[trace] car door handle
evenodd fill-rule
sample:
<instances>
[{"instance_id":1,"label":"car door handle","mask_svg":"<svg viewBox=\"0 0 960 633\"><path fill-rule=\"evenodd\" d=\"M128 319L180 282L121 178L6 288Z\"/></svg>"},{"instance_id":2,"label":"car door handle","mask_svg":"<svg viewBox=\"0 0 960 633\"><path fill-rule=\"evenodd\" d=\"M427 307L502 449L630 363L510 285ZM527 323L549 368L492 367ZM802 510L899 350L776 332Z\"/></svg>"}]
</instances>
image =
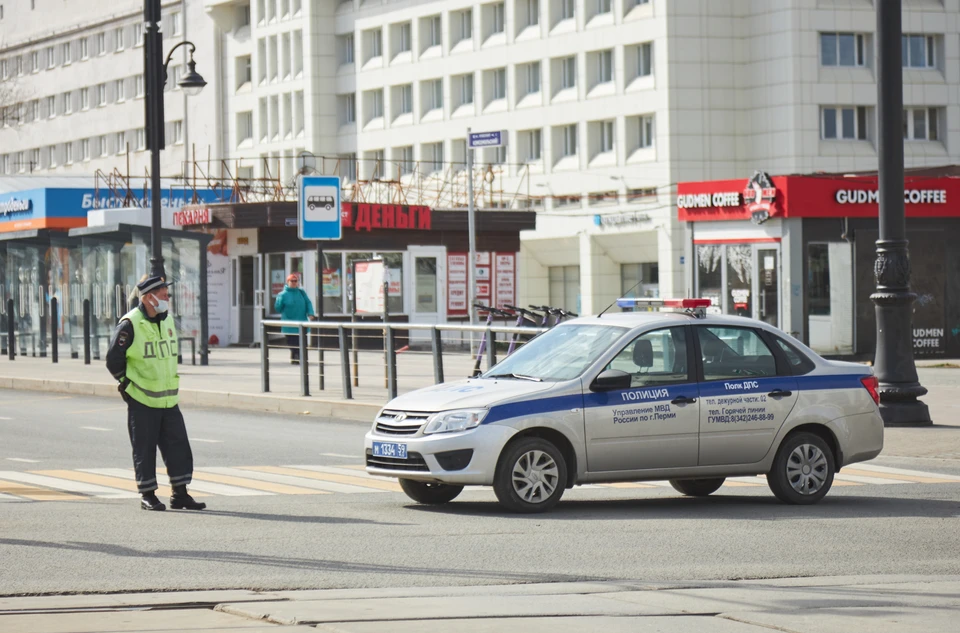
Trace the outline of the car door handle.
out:
<instances>
[{"instance_id":1,"label":"car door handle","mask_svg":"<svg viewBox=\"0 0 960 633\"><path fill-rule=\"evenodd\" d=\"M791 391L787 390L776 389L768 394L770 398L771 397L776 398L785 397L789 397L793 394Z\"/></svg>"},{"instance_id":2,"label":"car door handle","mask_svg":"<svg viewBox=\"0 0 960 633\"><path fill-rule=\"evenodd\" d=\"M696 403L696 399L685 396L679 396L671 401L671 404L677 405L686 404L691 404Z\"/></svg>"}]
</instances>

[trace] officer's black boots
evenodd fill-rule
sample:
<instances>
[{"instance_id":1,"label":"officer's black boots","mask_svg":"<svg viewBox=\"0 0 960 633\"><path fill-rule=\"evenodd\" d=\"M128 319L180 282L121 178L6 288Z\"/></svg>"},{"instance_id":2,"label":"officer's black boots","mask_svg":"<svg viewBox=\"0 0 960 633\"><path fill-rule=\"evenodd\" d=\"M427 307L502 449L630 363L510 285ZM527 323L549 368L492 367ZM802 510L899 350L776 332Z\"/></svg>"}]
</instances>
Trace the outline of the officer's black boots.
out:
<instances>
[{"instance_id":1,"label":"officer's black boots","mask_svg":"<svg viewBox=\"0 0 960 633\"><path fill-rule=\"evenodd\" d=\"M151 511L164 511L166 507L157 497L154 492L151 492L142 494L141 499L141 509Z\"/></svg>"},{"instance_id":2,"label":"officer's black boots","mask_svg":"<svg viewBox=\"0 0 960 633\"><path fill-rule=\"evenodd\" d=\"M185 485L173 486L173 493L170 499L170 504L172 509L202 510L206 508L206 503L196 502L188 493Z\"/></svg>"}]
</instances>

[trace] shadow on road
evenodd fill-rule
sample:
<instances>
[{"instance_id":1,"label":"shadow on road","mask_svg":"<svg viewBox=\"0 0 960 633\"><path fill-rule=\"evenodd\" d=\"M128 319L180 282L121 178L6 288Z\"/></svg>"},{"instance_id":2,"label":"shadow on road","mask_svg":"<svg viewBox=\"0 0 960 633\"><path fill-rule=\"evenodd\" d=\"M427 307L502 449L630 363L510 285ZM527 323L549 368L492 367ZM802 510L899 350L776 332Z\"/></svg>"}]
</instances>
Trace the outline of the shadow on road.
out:
<instances>
[{"instance_id":1,"label":"shadow on road","mask_svg":"<svg viewBox=\"0 0 960 633\"><path fill-rule=\"evenodd\" d=\"M730 520L781 521L877 518L953 518L959 513L956 501L915 498L840 496L827 497L814 506L791 506L782 504L773 497L722 495L714 495L702 498L687 497L587 500L563 500L550 512L543 514L514 514L505 510L496 502L455 501L441 506L409 504L405 508L419 512L484 517L508 517L514 520L552 521L557 520L685 520Z\"/></svg>"},{"instance_id":2,"label":"shadow on road","mask_svg":"<svg viewBox=\"0 0 960 633\"><path fill-rule=\"evenodd\" d=\"M295 515L241 512L221 510L207 510L200 512L190 512L190 516L213 517L221 517L245 519L276 522L335 525L340 524L361 524L391 526L401 526L407 524L399 523L393 523L355 518L336 517L309 515Z\"/></svg>"}]
</instances>

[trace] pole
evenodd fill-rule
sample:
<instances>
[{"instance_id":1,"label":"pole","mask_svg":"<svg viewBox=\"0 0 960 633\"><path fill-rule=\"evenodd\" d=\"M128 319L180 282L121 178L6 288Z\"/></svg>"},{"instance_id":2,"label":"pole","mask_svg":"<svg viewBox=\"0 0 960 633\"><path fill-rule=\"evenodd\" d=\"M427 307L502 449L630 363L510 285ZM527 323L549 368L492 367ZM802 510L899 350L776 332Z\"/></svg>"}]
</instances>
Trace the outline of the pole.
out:
<instances>
[{"instance_id":1,"label":"pole","mask_svg":"<svg viewBox=\"0 0 960 633\"><path fill-rule=\"evenodd\" d=\"M932 424L927 405L917 399L928 392L919 382L912 347L912 304L916 297L910 290L910 265L903 199L904 183L903 131L902 30L901 0L876 0L878 73L879 236L874 268L876 291L871 297L875 304L877 338L875 372L879 381L880 407L885 426L924 426Z\"/></svg>"},{"instance_id":2,"label":"pole","mask_svg":"<svg viewBox=\"0 0 960 633\"><path fill-rule=\"evenodd\" d=\"M468 306L471 325L476 324L477 311L474 305L477 301L475 264L476 260L476 241L475 210L473 176L473 150L470 145L471 128L467 128L467 142L466 146L467 172L468 181L467 185L468 195L468 228L469 250L467 272L468 270L469 301ZM471 332L471 343L474 336Z\"/></svg>"},{"instance_id":3,"label":"pole","mask_svg":"<svg viewBox=\"0 0 960 633\"><path fill-rule=\"evenodd\" d=\"M317 300L316 317L319 322L323 322L324 316L323 293L323 272L324 266L323 241L317 241L317 267L318 271L317 278ZM322 335L323 333L322 328L318 328L316 332L318 352L318 357L319 391L325 390L325 375L323 342Z\"/></svg>"},{"instance_id":4,"label":"pole","mask_svg":"<svg viewBox=\"0 0 960 633\"><path fill-rule=\"evenodd\" d=\"M163 47L160 29L161 11L160 0L144 0L144 20L145 24L144 47L145 107L145 123L148 147L151 152L151 171L150 175L151 201L151 276L165 276L161 236L160 151L165 147L164 126L163 91L166 79L163 64Z\"/></svg>"},{"instance_id":5,"label":"pole","mask_svg":"<svg viewBox=\"0 0 960 633\"><path fill-rule=\"evenodd\" d=\"M50 302L50 323L51 349L52 361L54 364L58 363L58 347L59 325L59 307L57 298L53 297Z\"/></svg>"},{"instance_id":6,"label":"pole","mask_svg":"<svg viewBox=\"0 0 960 633\"><path fill-rule=\"evenodd\" d=\"M7 300L7 343L8 359L12 361L15 360L15 306L13 298Z\"/></svg>"},{"instance_id":7,"label":"pole","mask_svg":"<svg viewBox=\"0 0 960 633\"><path fill-rule=\"evenodd\" d=\"M269 351L267 326L261 322L261 391L267 394L270 390L269 361Z\"/></svg>"},{"instance_id":8,"label":"pole","mask_svg":"<svg viewBox=\"0 0 960 633\"><path fill-rule=\"evenodd\" d=\"M386 275L386 268L384 265L384 279L382 284L384 304L383 308L384 330L383 338L384 342L385 380L385 388L389 389L390 385L390 355L394 353L392 346L392 337L388 336L390 334L389 321L388 304L387 306L389 286Z\"/></svg>"},{"instance_id":9,"label":"pole","mask_svg":"<svg viewBox=\"0 0 960 633\"><path fill-rule=\"evenodd\" d=\"M90 345L91 323L91 304L89 299L84 299L83 304L83 314L82 318L83 338L84 364L88 366L91 362L91 349Z\"/></svg>"}]
</instances>

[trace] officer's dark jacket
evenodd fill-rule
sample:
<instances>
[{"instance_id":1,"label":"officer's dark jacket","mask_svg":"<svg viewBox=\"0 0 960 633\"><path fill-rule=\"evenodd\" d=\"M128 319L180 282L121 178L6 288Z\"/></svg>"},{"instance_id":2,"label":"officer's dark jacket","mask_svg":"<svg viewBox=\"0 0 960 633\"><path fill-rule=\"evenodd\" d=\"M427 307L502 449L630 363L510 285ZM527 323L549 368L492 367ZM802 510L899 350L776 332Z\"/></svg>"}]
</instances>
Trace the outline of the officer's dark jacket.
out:
<instances>
[{"instance_id":1,"label":"officer's dark jacket","mask_svg":"<svg viewBox=\"0 0 960 633\"><path fill-rule=\"evenodd\" d=\"M126 374L126 351L132 344L134 340L134 325L128 320L120 320L111 338L106 357L106 367L117 381L123 381ZM159 330L160 324L167 315L167 312L158 314L154 317L149 317L142 303L138 307L149 322L156 324Z\"/></svg>"}]
</instances>

